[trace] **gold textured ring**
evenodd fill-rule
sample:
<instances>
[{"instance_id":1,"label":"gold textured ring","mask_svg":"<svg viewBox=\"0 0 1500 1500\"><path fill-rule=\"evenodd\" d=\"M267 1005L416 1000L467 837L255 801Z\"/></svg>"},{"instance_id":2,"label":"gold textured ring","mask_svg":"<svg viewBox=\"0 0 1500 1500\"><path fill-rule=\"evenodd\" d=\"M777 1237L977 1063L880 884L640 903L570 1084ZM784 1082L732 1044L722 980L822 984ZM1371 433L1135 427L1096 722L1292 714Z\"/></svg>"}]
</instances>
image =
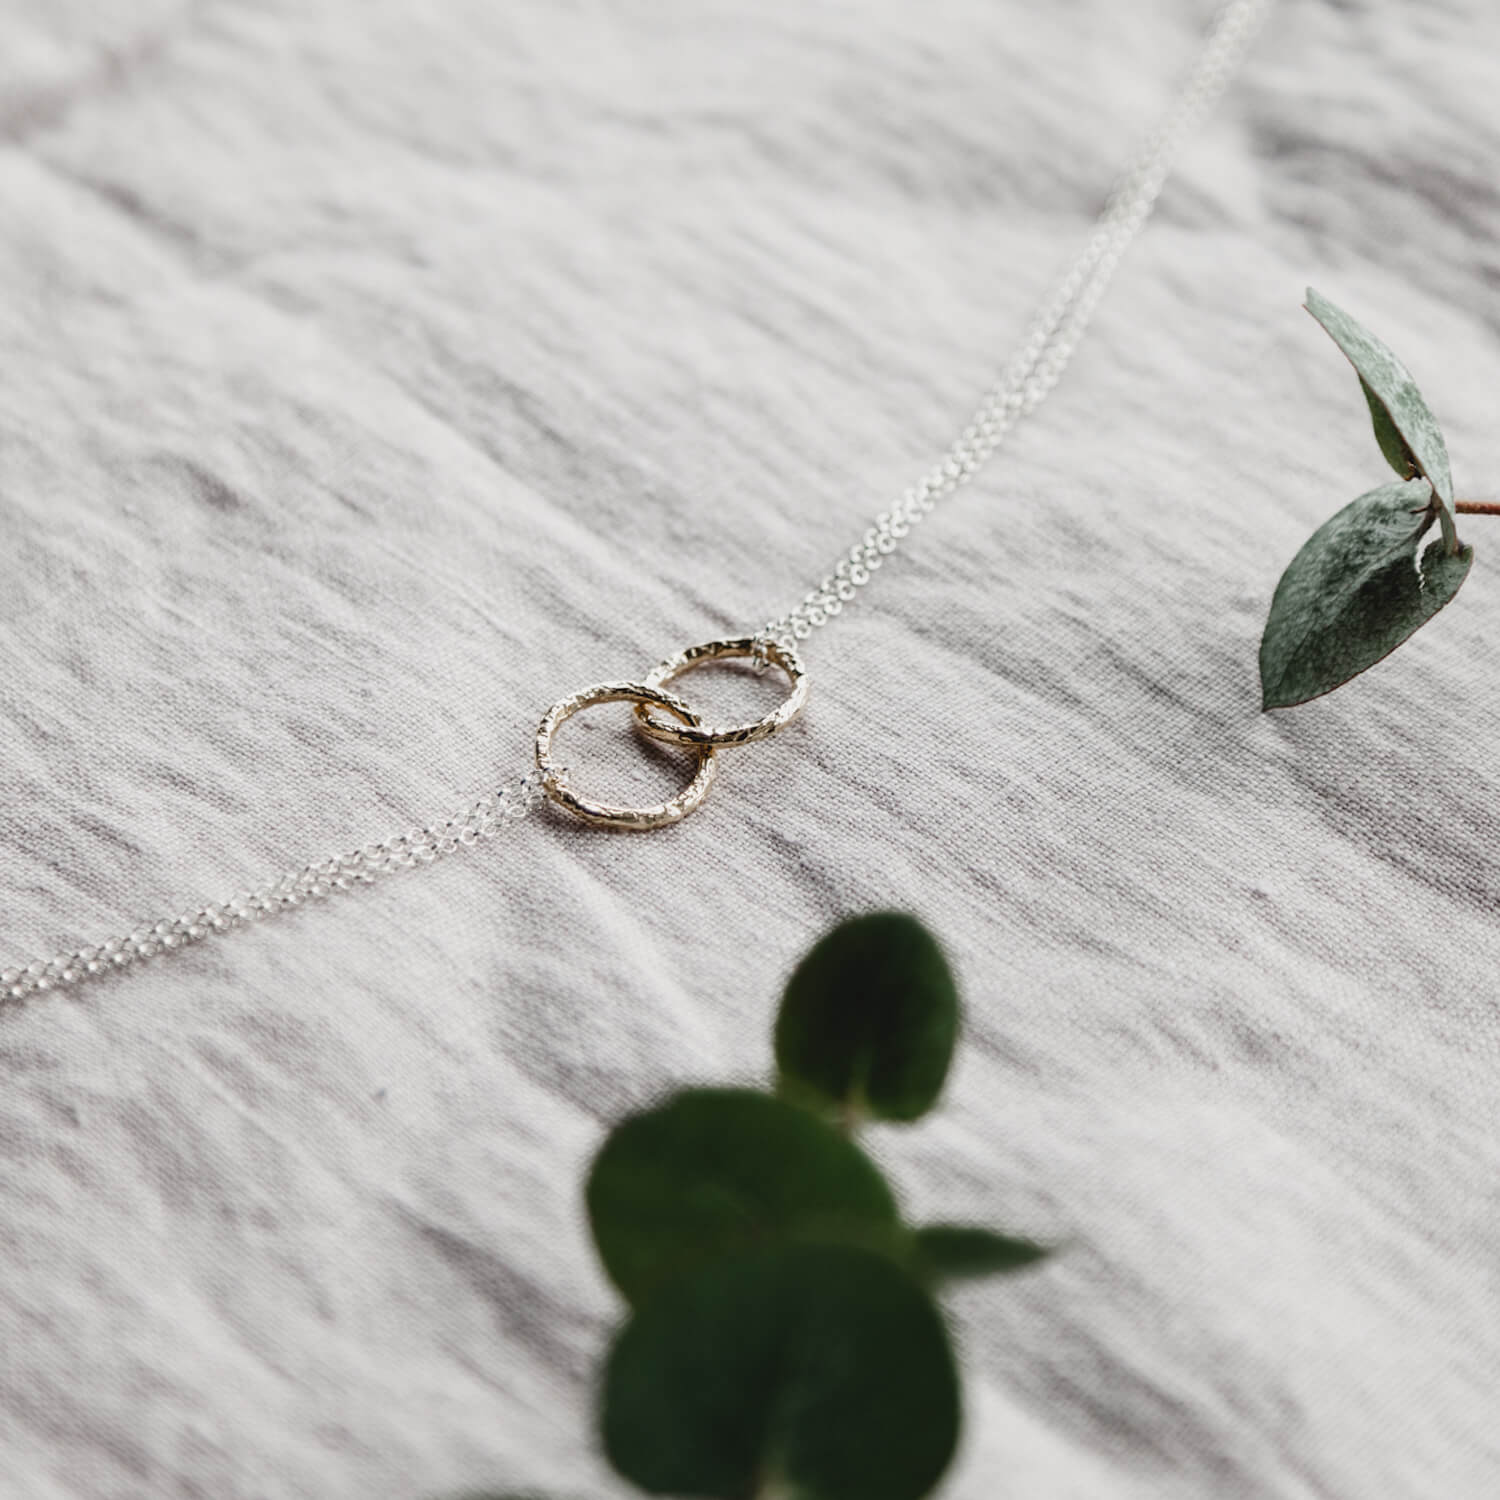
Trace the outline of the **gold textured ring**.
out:
<instances>
[{"instance_id":1,"label":"gold textured ring","mask_svg":"<svg viewBox=\"0 0 1500 1500\"><path fill-rule=\"evenodd\" d=\"M704 801L718 770L712 745L688 745L700 757L696 772L690 784L672 800L638 809L601 803L579 796L567 783L565 773L552 762L551 745L560 725L582 709L613 702L630 702L642 709L650 705L671 714L689 728L701 728L702 720L683 700L653 684L617 682L594 685L553 704L542 721L536 737L535 759L547 797L586 823L629 830L647 830L675 823L696 809Z\"/></svg>"},{"instance_id":2,"label":"gold textured ring","mask_svg":"<svg viewBox=\"0 0 1500 1500\"><path fill-rule=\"evenodd\" d=\"M692 647L659 664L643 678L643 684L657 689L704 661L728 658L757 658L781 668L791 686L788 696L775 710L753 723L727 728L706 727L696 716L690 721L680 715L681 723L672 723L643 702L637 704L636 715L639 726L654 738L690 747L717 747L747 744L773 735L796 717L806 704L809 688L807 673L794 649L774 641L754 636L713 641Z\"/></svg>"}]
</instances>

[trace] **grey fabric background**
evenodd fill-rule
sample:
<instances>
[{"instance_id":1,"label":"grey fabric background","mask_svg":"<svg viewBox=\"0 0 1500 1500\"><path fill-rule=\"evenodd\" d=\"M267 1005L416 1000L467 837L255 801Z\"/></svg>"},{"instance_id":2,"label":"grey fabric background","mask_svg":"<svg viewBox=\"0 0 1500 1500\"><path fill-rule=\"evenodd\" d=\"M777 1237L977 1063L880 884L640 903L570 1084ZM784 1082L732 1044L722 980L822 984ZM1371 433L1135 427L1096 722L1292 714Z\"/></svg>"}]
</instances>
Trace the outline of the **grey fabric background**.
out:
<instances>
[{"instance_id":1,"label":"grey fabric background","mask_svg":"<svg viewBox=\"0 0 1500 1500\"><path fill-rule=\"evenodd\" d=\"M1389 662L1334 697L1276 718L1258 715L1255 648L1275 577L1317 522L1384 475L1352 376L1297 303L1308 280L1371 321L1414 368L1447 428L1460 495L1499 494L1500 15L1488 0L1285 0L1234 94L1196 141L1057 395L811 652L813 707L781 740L729 756L708 809L671 832L630 839L536 818L479 851L80 993L0 1014L0 1495L50 1497L444 1497L480 1484L623 1496L592 1449L591 1376L617 1311L580 1224L578 1179L609 1122L679 1082L765 1076L770 1005L791 963L829 920L872 905L916 909L947 940L968 996L968 1041L938 1119L873 1141L916 1214L991 1221L1070 1245L1047 1270L954 1299L970 1398L951 1498L1485 1497L1500 1493L1497 886L1500 882L1500 523L1469 522L1479 561L1460 601ZM548 702L788 605L953 435L1198 44L1208 5L862 0L423 0L2 0L0 26L0 964L40 957L452 810L524 764ZM678 777L605 713L567 731L577 780L640 793Z\"/></svg>"}]
</instances>

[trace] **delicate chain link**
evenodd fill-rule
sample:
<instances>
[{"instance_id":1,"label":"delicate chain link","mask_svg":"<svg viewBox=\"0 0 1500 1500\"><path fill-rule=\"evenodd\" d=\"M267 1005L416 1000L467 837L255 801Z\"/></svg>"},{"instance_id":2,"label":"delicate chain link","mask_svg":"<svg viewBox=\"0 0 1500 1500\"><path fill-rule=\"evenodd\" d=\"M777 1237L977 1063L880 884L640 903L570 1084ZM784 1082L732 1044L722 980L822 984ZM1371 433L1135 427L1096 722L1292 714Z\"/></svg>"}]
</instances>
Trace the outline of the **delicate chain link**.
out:
<instances>
[{"instance_id":1,"label":"delicate chain link","mask_svg":"<svg viewBox=\"0 0 1500 1500\"><path fill-rule=\"evenodd\" d=\"M1035 315L1022 346L999 380L985 395L965 429L943 457L890 510L884 511L798 606L763 627L762 635L787 647L803 640L840 613L915 525L934 509L936 502L968 481L991 457L1015 423L1034 409L1058 382L1128 246L1148 219L1183 140L1222 94L1269 11L1273 0L1230 0L1222 8L1183 89L1112 192L1085 247Z\"/></svg>"},{"instance_id":2,"label":"delicate chain link","mask_svg":"<svg viewBox=\"0 0 1500 1500\"><path fill-rule=\"evenodd\" d=\"M1035 316L1024 343L998 383L985 396L967 427L941 460L874 523L801 604L763 629L761 638L787 649L836 616L937 501L971 478L996 450L1011 427L1043 400L1062 374L1123 254L1149 216L1183 138L1222 93L1273 0L1231 0L1223 8L1183 91L1112 193L1085 248ZM540 772L531 772L443 822L290 871L244 895L138 927L128 935L0 973L0 1003L22 1001L36 993L80 984L336 893L372 883L396 871L427 864L491 836L505 824L523 818L546 799Z\"/></svg>"},{"instance_id":3,"label":"delicate chain link","mask_svg":"<svg viewBox=\"0 0 1500 1500\"><path fill-rule=\"evenodd\" d=\"M510 781L449 819L294 870L230 900L206 905L135 929L127 936L114 938L17 969L0 970L0 1003L22 1001L39 992L74 986L264 919L300 905L374 882L396 871L423 866L492 836L507 824L521 820L544 802L540 771Z\"/></svg>"}]
</instances>

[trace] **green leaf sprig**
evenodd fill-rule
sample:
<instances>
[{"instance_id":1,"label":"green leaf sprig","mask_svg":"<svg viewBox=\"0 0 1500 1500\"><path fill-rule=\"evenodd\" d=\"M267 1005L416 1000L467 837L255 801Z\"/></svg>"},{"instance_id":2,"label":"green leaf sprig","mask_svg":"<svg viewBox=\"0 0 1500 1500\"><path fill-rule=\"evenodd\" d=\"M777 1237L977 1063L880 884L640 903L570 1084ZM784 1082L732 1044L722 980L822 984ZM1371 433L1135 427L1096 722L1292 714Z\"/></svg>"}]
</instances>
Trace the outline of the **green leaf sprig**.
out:
<instances>
[{"instance_id":1,"label":"green leaf sprig","mask_svg":"<svg viewBox=\"0 0 1500 1500\"><path fill-rule=\"evenodd\" d=\"M1332 691L1390 654L1456 596L1472 565L1473 549L1458 540L1456 515L1500 513L1500 507L1455 500L1446 444L1438 424L1407 369L1383 343L1339 307L1309 287L1306 306L1354 366L1369 410L1377 445L1400 480L1365 493L1338 512L1308 539L1282 576L1274 595L1259 652L1264 709L1293 706ZM1441 532L1423 551L1419 543L1436 522Z\"/></svg>"},{"instance_id":2,"label":"green leaf sprig","mask_svg":"<svg viewBox=\"0 0 1500 1500\"><path fill-rule=\"evenodd\" d=\"M607 1358L599 1412L605 1453L620 1475L649 1493L733 1500L918 1500L935 1486L952 1458L960 1426L959 1375L935 1289L947 1280L1017 1271L1049 1253L1036 1243L974 1226L904 1224L893 1190L854 1136L864 1121L912 1122L934 1107L946 1077L961 1023L956 985L936 940L910 916L880 912L842 923L810 950L786 987L775 1029L776 1091L695 1087L621 1123L592 1163L585 1194L590 1226L603 1266L631 1308Z\"/></svg>"}]
</instances>

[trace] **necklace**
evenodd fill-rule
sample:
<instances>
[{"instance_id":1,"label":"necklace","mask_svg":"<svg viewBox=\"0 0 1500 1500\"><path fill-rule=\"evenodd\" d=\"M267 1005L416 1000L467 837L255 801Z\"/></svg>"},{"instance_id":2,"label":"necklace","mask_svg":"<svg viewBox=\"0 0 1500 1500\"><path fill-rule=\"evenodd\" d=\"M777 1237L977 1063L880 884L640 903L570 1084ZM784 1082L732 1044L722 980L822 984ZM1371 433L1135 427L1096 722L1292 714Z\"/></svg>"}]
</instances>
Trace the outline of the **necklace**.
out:
<instances>
[{"instance_id":1,"label":"necklace","mask_svg":"<svg viewBox=\"0 0 1500 1500\"><path fill-rule=\"evenodd\" d=\"M0 973L0 1003L104 976L334 893L370 884L395 871L425 865L490 837L550 801L587 824L641 831L674 823L700 807L714 782L718 751L768 738L798 716L807 701L809 682L798 648L840 614L939 501L972 478L1000 446L1009 430L1043 401L1065 370L1123 255L1148 219L1183 141L1224 92L1271 6L1272 0L1227 0L1179 94L1113 189L1086 244L1038 310L1021 347L946 454L889 509L883 512L800 603L750 635L707 642L661 662L638 681L601 682L551 706L538 729L534 770L507 782L451 818L290 871L251 892L138 927L128 935ZM560 725L577 712L612 701L630 703L643 733L686 749L697 761L689 786L669 801L640 808L605 804L576 792L552 751ZM713 727L667 686L705 661L747 657L759 670L776 669L786 678L787 696L775 710L753 723Z\"/></svg>"}]
</instances>

